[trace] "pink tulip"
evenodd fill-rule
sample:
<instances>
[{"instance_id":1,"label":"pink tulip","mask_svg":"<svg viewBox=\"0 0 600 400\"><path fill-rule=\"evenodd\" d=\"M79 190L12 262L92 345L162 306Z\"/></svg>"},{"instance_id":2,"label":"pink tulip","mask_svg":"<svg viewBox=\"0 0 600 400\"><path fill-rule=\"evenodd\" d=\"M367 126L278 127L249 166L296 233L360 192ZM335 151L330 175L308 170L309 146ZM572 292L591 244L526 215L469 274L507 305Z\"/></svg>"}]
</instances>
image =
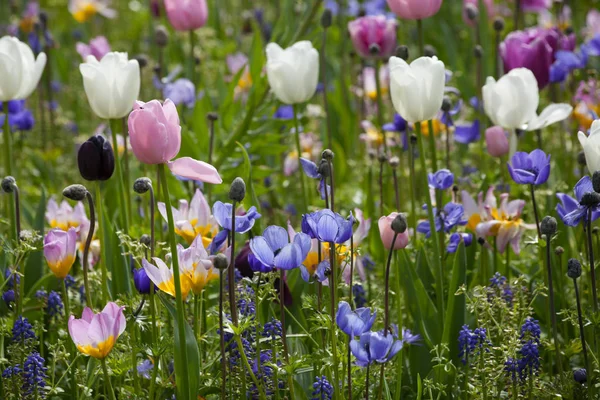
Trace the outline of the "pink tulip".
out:
<instances>
[{"instance_id":1,"label":"pink tulip","mask_svg":"<svg viewBox=\"0 0 600 400\"><path fill-rule=\"evenodd\" d=\"M493 126L487 129L486 128L485 137L487 150L490 155L494 157L501 157L509 153L509 142L508 137L504 129L499 126Z\"/></svg>"},{"instance_id":2,"label":"pink tulip","mask_svg":"<svg viewBox=\"0 0 600 400\"><path fill-rule=\"evenodd\" d=\"M208 16L208 9L206 0L164 0L164 4L169 21L174 28L179 31L186 31L198 29L206 24Z\"/></svg>"},{"instance_id":3,"label":"pink tulip","mask_svg":"<svg viewBox=\"0 0 600 400\"><path fill-rule=\"evenodd\" d=\"M123 307L119 307L115 302L109 302L100 313L96 314L87 306L83 311L81 319L76 319L72 314L69 319L68 326L69 333L78 350L82 353L98 359L104 359L111 351L118 338L124 331L126 327L126 320L123 311Z\"/></svg>"},{"instance_id":4,"label":"pink tulip","mask_svg":"<svg viewBox=\"0 0 600 400\"><path fill-rule=\"evenodd\" d=\"M396 22L383 15L365 16L352 21L348 23L348 29L353 43L356 50L360 56L366 58L375 57L387 59L393 54L396 46ZM372 53L371 49L377 45L378 53Z\"/></svg>"},{"instance_id":5,"label":"pink tulip","mask_svg":"<svg viewBox=\"0 0 600 400\"><path fill-rule=\"evenodd\" d=\"M397 212L393 212L387 216L382 216L378 221L378 225L380 233L380 236L384 246L388 250L390 250L392 246L392 243L395 233L392 229L391 225L395 218L398 214ZM408 228L405 232L398 234L394 243L393 250L404 249L408 245L409 241L409 235Z\"/></svg>"},{"instance_id":6,"label":"pink tulip","mask_svg":"<svg viewBox=\"0 0 600 400\"><path fill-rule=\"evenodd\" d=\"M167 99L162 105L157 99L146 103L138 101L134 106L134 110L129 114L128 125L132 151L138 160L146 164L167 164L172 173L182 178L216 184L221 183L222 180L217 170L210 164L187 157L184 157L171 161L179 152L181 144L181 128L176 107L171 100Z\"/></svg>"},{"instance_id":7,"label":"pink tulip","mask_svg":"<svg viewBox=\"0 0 600 400\"><path fill-rule=\"evenodd\" d=\"M67 276L75 260L77 248L77 231L73 226L66 231L58 228L49 231L44 238L44 243L43 252L49 267L56 277L63 279Z\"/></svg>"},{"instance_id":8,"label":"pink tulip","mask_svg":"<svg viewBox=\"0 0 600 400\"><path fill-rule=\"evenodd\" d=\"M408 19L422 19L430 17L436 14L439 10L443 0L386 0L390 8L399 18Z\"/></svg>"},{"instance_id":9,"label":"pink tulip","mask_svg":"<svg viewBox=\"0 0 600 400\"><path fill-rule=\"evenodd\" d=\"M79 42L76 45L76 51L80 54L84 61L86 60L89 55L93 56L99 61L109 52L112 50L105 36L99 36L90 40L89 45Z\"/></svg>"}]
</instances>

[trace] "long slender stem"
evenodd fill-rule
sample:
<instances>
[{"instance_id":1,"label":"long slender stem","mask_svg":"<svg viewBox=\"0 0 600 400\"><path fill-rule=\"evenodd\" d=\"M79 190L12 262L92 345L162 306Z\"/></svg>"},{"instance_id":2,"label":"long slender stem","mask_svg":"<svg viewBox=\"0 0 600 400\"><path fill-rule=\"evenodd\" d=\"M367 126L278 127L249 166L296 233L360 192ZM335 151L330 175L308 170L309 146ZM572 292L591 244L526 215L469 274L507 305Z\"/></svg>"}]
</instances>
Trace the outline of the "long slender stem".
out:
<instances>
[{"instance_id":1,"label":"long slender stem","mask_svg":"<svg viewBox=\"0 0 600 400\"><path fill-rule=\"evenodd\" d=\"M413 142L409 137L409 167L410 173L411 195L411 223L414 232L416 232L417 222L417 218L416 211L417 207L416 182L417 179L415 167L415 150ZM413 244L416 239L417 235L412 235ZM407 124L407 135L408 133L408 122Z\"/></svg>"},{"instance_id":2,"label":"long slender stem","mask_svg":"<svg viewBox=\"0 0 600 400\"><path fill-rule=\"evenodd\" d=\"M293 114L295 133L294 131L296 149L298 158L302 157L302 150L300 142L300 135L298 119L298 110L297 105L293 105ZM302 168L299 168L297 172L299 179L301 188L303 205L303 209L307 209L308 204L308 200L307 195L304 178L304 173L302 172Z\"/></svg>"},{"instance_id":3,"label":"long slender stem","mask_svg":"<svg viewBox=\"0 0 600 400\"><path fill-rule=\"evenodd\" d=\"M242 360L246 369L258 391L261 399L266 398L259 383L248 361L240 336L236 334L235 336L235 340L237 344Z\"/></svg>"},{"instance_id":4,"label":"long slender stem","mask_svg":"<svg viewBox=\"0 0 600 400\"><path fill-rule=\"evenodd\" d=\"M379 185L380 197L380 215L384 216L384 197L383 172L384 168L385 160L379 162L380 167L379 172L379 182L378 180Z\"/></svg>"},{"instance_id":5,"label":"long slender stem","mask_svg":"<svg viewBox=\"0 0 600 400\"><path fill-rule=\"evenodd\" d=\"M562 368L558 338L556 316L552 275L551 254L551 250L550 243L551 237L548 235L546 235L546 261L548 277L549 301L549 309L552 325L553 339L555 343L556 358L556 362L558 369L560 375L562 375Z\"/></svg>"},{"instance_id":6,"label":"long slender stem","mask_svg":"<svg viewBox=\"0 0 600 400\"><path fill-rule=\"evenodd\" d=\"M196 86L195 75L195 66L196 62L194 54L195 42L195 37L194 30L190 30L189 33L190 53L188 57L189 67L189 74L191 82L195 84Z\"/></svg>"},{"instance_id":7,"label":"long slender stem","mask_svg":"<svg viewBox=\"0 0 600 400\"><path fill-rule=\"evenodd\" d=\"M69 332L68 326L70 315L70 303L65 278L62 281L62 288L63 298L65 317L65 329ZM77 385L75 381L75 370L71 368L70 372L71 386L72 393L77 399ZM75 354L75 350L72 341L69 341L69 347L73 357L74 357L73 361L76 359L77 355Z\"/></svg>"},{"instance_id":8,"label":"long slender stem","mask_svg":"<svg viewBox=\"0 0 600 400\"><path fill-rule=\"evenodd\" d=\"M579 291L576 279L573 279L577 308L579 329L580 333L580 337L586 370L589 374L591 370L587 350L587 345L585 339L583 320L581 306Z\"/></svg>"},{"instance_id":9,"label":"long slender stem","mask_svg":"<svg viewBox=\"0 0 600 400\"><path fill-rule=\"evenodd\" d=\"M535 221L536 221L536 225L538 237L540 239L542 238L541 234L539 218L538 210L537 205L535 198L535 195L534 184L530 185L530 190L532 201L534 213Z\"/></svg>"},{"instance_id":10,"label":"long slender stem","mask_svg":"<svg viewBox=\"0 0 600 400\"><path fill-rule=\"evenodd\" d=\"M383 109L382 92L380 79L379 75L379 71L381 64L381 60L376 60L374 69L375 69L374 73L376 86L376 91L377 113L377 121L378 125L377 129L383 129L384 122ZM385 154L387 155L387 143L384 135L383 141L383 145Z\"/></svg>"},{"instance_id":11,"label":"long slender stem","mask_svg":"<svg viewBox=\"0 0 600 400\"><path fill-rule=\"evenodd\" d=\"M432 120L428 120L428 135L429 149L432 166L433 171L437 171L438 169L436 149L435 139L435 135Z\"/></svg>"},{"instance_id":12,"label":"long slender stem","mask_svg":"<svg viewBox=\"0 0 600 400\"><path fill-rule=\"evenodd\" d=\"M109 298L108 287L108 280L107 265L108 259L106 250L107 248L106 233L104 229L104 222L103 203L101 195L100 181L96 181L96 204L98 208L98 236L101 241L101 257L99 262L100 266L102 282L101 285L101 289L103 304L107 303Z\"/></svg>"},{"instance_id":13,"label":"long slender stem","mask_svg":"<svg viewBox=\"0 0 600 400\"><path fill-rule=\"evenodd\" d=\"M118 119L111 119L110 122L111 132L113 144L113 149L115 160L115 172L117 179L118 183L119 193L120 209L122 213L122 227L125 233L128 233L129 221L128 209L128 205L126 204L125 193L126 192L123 177L122 167L120 162L120 158L118 150L117 133L119 129L119 125L120 123Z\"/></svg>"},{"instance_id":14,"label":"long slender stem","mask_svg":"<svg viewBox=\"0 0 600 400\"><path fill-rule=\"evenodd\" d=\"M335 190L334 177L334 173L333 164L331 159L328 159L328 164L330 183L330 209L333 213L335 210Z\"/></svg>"},{"instance_id":15,"label":"long slender stem","mask_svg":"<svg viewBox=\"0 0 600 400\"><path fill-rule=\"evenodd\" d=\"M105 381L105 382L108 386L108 390L110 394L110 398L113 400L116 400L115 394L112 385L108 371L106 365L106 360L104 357L101 361L103 373Z\"/></svg>"},{"instance_id":16,"label":"long slender stem","mask_svg":"<svg viewBox=\"0 0 600 400\"><path fill-rule=\"evenodd\" d=\"M124 187L129 188L131 187L130 182L129 151L128 153L128 126L126 118L122 118L122 126L123 148L123 165ZM129 218L133 218L133 213L131 197L131 193L128 189L125 192L125 198L127 207L127 211ZM117 149L114 150L117 151Z\"/></svg>"},{"instance_id":17,"label":"long slender stem","mask_svg":"<svg viewBox=\"0 0 600 400\"><path fill-rule=\"evenodd\" d=\"M417 33L418 37L419 53L422 56L424 56L424 40L423 27L422 20L418 18L417 23Z\"/></svg>"},{"instance_id":18,"label":"long slender stem","mask_svg":"<svg viewBox=\"0 0 600 400\"><path fill-rule=\"evenodd\" d=\"M399 184L398 179L397 172L396 168L392 168L392 172L394 187L395 200L396 210L398 212L400 212L400 203Z\"/></svg>"},{"instance_id":19,"label":"long slender stem","mask_svg":"<svg viewBox=\"0 0 600 400\"><path fill-rule=\"evenodd\" d=\"M88 272L89 274L89 261L88 259L89 255L89 251L93 237L96 222L94 202L93 203L93 198L89 192L86 192L86 198L88 203L90 215L90 226L88 231L84 248L83 253L82 268L83 270L84 286L86 302L86 306L93 309L93 307L90 290Z\"/></svg>"},{"instance_id":20,"label":"long slender stem","mask_svg":"<svg viewBox=\"0 0 600 400\"><path fill-rule=\"evenodd\" d=\"M223 312L224 314L223 304L224 280L223 271L219 269L219 327L220 345L221 367L221 400L225 400L226 392L226 373L227 369L226 367L225 350L224 329Z\"/></svg>"},{"instance_id":21,"label":"long slender stem","mask_svg":"<svg viewBox=\"0 0 600 400\"><path fill-rule=\"evenodd\" d=\"M285 305L284 301L285 275L285 271L282 269L280 269L279 286L279 291L280 315L282 330L282 339L284 358L288 367L290 365L288 349L287 340L287 331L285 321ZM294 384L293 377L291 371L288 371L287 376L291 399L295 398L294 395Z\"/></svg>"},{"instance_id":22,"label":"long slender stem","mask_svg":"<svg viewBox=\"0 0 600 400\"><path fill-rule=\"evenodd\" d=\"M593 246L592 239L592 230L591 226L592 218L592 209L591 206L588 210L587 221L587 230L588 256L590 267L590 273L591 285L592 297L593 309L596 313L598 309L598 301L597 297L596 286L595 267Z\"/></svg>"},{"instance_id":23,"label":"long slender stem","mask_svg":"<svg viewBox=\"0 0 600 400\"><path fill-rule=\"evenodd\" d=\"M332 138L331 117L329 113L329 110L327 94L327 85L326 62L326 54L327 32L327 27L324 27L323 32L323 40L321 52L321 77L323 85L323 107L325 115L326 120L327 142L327 147L331 149L333 140Z\"/></svg>"},{"instance_id":24,"label":"long slender stem","mask_svg":"<svg viewBox=\"0 0 600 400\"><path fill-rule=\"evenodd\" d=\"M333 360L334 380L334 398L337 399L340 385L338 364L337 341L336 326L335 328L337 297L336 291L337 283L337 272L335 256L335 243L329 243L330 249L330 263L331 273L329 277L329 281L331 302L330 308L331 326L330 328Z\"/></svg>"},{"instance_id":25,"label":"long slender stem","mask_svg":"<svg viewBox=\"0 0 600 400\"><path fill-rule=\"evenodd\" d=\"M235 217L236 203L234 200L232 204L231 227L230 235L231 239L231 253L230 264L228 270L228 289L229 294L230 310L233 324L236 326L238 325L238 318L237 305L235 295L235 291L236 287L235 282L235 226Z\"/></svg>"},{"instance_id":26,"label":"long slender stem","mask_svg":"<svg viewBox=\"0 0 600 400\"><path fill-rule=\"evenodd\" d=\"M4 127L3 131L4 153L4 175L8 176L12 175L12 156L11 152L12 148L11 143L11 135L9 119L8 117L9 115L8 108L9 110L8 100L2 104L2 108L4 112Z\"/></svg>"},{"instance_id":27,"label":"long slender stem","mask_svg":"<svg viewBox=\"0 0 600 400\"><path fill-rule=\"evenodd\" d=\"M208 159L208 163L212 165L213 152L215 135L215 123L218 117L216 113L212 114L209 114L208 121L209 119L209 144ZM212 205L212 187L210 184L207 189L208 199L208 203Z\"/></svg>"},{"instance_id":28,"label":"long slender stem","mask_svg":"<svg viewBox=\"0 0 600 400\"><path fill-rule=\"evenodd\" d=\"M367 364L366 370L365 387L365 399L368 400L369 398L369 388L370 368L370 364Z\"/></svg>"},{"instance_id":29,"label":"long slender stem","mask_svg":"<svg viewBox=\"0 0 600 400\"><path fill-rule=\"evenodd\" d=\"M189 390L188 372L186 368L188 364L187 359L187 352L185 338L185 319L181 286L179 265L173 215L164 164L159 164L158 169L162 183L164 201L167 212L168 227L171 255L172 253L172 265L176 299L176 308L179 342L179 349L175 348L174 352L180 352L181 362L180 368L184 369L176 372L181 378L183 388L178 392L186 395L190 395Z\"/></svg>"}]
</instances>

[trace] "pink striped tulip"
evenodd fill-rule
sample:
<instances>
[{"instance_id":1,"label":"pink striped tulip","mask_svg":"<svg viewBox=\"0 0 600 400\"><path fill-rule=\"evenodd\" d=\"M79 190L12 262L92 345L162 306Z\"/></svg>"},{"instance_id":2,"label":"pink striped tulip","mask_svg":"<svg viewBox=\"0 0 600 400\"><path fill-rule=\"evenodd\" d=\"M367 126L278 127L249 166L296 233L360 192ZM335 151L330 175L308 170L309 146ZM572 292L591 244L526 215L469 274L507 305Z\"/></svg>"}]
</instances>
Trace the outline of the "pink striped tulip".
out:
<instances>
[{"instance_id":1,"label":"pink striped tulip","mask_svg":"<svg viewBox=\"0 0 600 400\"><path fill-rule=\"evenodd\" d=\"M164 0L164 4L168 19L175 30L182 31L186 31L198 29L206 24L208 16L208 9L206 0Z\"/></svg>"},{"instance_id":2,"label":"pink striped tulip","mask_svg":"<svg viewBox=\"0 0 600 400\"><path fill-rule=\"evenodd\" d=\"M65 231L57 228L49 231L44 238L44 245L43 252L50 270L54 273L57 278L64 279L69 272L75 260L77 248L77 240L78 234L76 229L72 227Z\"/></svg>"},{"instance_id":3,"label":"pink striped tulip","mask_svg":"<svg viewBox=\"0 0 600 400\"><path fill-rule=\"evenodd\" d=\"M126 327L126 320L123 311L123 307L119 307L115 302L109 302L100 313L95 314L90 308L86 307L83 311L81 319L77 319L71 314L68 324L69 333L78 350L82 353L98 359L105 359L111 351L118 338L124 331Z\"/></svg>"}]
</instances>

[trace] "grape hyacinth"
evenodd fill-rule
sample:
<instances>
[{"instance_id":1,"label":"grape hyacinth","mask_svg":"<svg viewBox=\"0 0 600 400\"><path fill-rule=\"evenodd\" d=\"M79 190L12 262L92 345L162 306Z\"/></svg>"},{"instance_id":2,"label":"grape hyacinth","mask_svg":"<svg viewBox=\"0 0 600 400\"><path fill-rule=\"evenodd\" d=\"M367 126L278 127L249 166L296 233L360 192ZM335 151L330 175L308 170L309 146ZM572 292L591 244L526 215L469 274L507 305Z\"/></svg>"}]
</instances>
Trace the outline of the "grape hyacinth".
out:
<instances>
[{"instance_id":1,"label":"grape hyacinth","mask_svg":"<svg viewBox=\"0 0 600 400\"><path fill-rule=\"evenodd\" d=\"M46 310L49 316L52 317L58 315L58 316L62 315L64 306L61 297L59 293L55 291L51 291L48 296L47 301Z\"/></svg>"},{"instance_id":2,"label":"grape hyacinth","mask_svg":"<svg viewBox=\"0 0 600 400\"><path fill-rule=\"evenodd\" d=\"M470 355L474 353L476 349L481 349L490 344L487 338L487 330L484 328L477 328L472 331L468 325L463 325L459 333L458 339L459 347L459 356L464 365L468 364Z\"/></svg>"},{"instance_id":3,"label":"grape hyacinth","mask_svg":"<svg viewBox=\"0 0 600 400\"><path fill-rule=\"evenodd\" d=\"M354 283L352 290L354 298L354 304L357 308L361 308L365 306L367 302L366 295L366 293L362 285L358 283L356 283L355 285Z\"/></svg>"},{"instance_id":4,"label":"grape hyacinth","mask_svg":"<svg viewBox=\"0 0 600 400\"><path fill-rule=\"evenodd\" d=\"M26 359L24 363L23 374L23 390L28 397L39 399L45 398L46 392L47 367L45 367L45 361L38 352L32 352Z\"/></svg>"},{"instance_id":5,"label":"grape hyacinth","mask_svg":"<svg viewBox=\"0 0 600 400\"><path fill-rule=\"evenodd\" d=\"M33 327L30 323L28 319L20 315L15 322L13 327L12 332L13 337L12 338L13 342L22 344L31 339L35 339L36 337Z\"/></svg>"},{"instance_id":6,"label":"grape hyacinth","mask_svg":"<svg viewBox=\"0 0 600 400\"><path fill-rule=\"evenodd\" d=\"M333 387L330 383L325 376L317 376L313 385L313 390L311 400L331 400L333 396Z\"/></svg>"}]
</instances>

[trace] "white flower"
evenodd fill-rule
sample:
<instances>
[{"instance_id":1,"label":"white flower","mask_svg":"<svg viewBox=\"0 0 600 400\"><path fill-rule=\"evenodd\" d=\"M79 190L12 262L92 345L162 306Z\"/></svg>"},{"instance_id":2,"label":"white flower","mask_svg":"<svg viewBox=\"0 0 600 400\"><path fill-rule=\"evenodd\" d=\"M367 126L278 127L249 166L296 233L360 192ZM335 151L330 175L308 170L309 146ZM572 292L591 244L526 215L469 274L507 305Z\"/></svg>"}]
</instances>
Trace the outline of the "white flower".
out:
<instances>
[{"instance_id":1,"label":"white flower","mask_svg":"<svg viewBox=\"0 0 600 400\"><path fill-rule=\"evenodd\" d=\"M497 81L492 77L488 77L482 91L485 112L495 125L508 129L520 129L531 131L544 128L552 124L565 119L572 113L572 107L564 103L550 105L543 110L541 114L537 116L537 110L539 103L539 91L536 79L532 71L526 68L517 68L512 70Z\"/></svg>"},{"instance_id":2,"label":"white flower","mask_svg":"<svg viewBox=\"0 0 600 400\"><path fill-rule=\"evenodd\" d=\"M395 109L403 118L410 122L418 122L433 119L440 110L443 100L445 84L445 67L443 62L434 57L421 57L415 60L409 65L403 59L396 57L391 57L389 61L390 89L392 101Z\"/></svg>"},{"instance_id":3,"label":"white flower","mask_svg":"<svg viewBox=\"0 0 600 400\"><path fill-rule=\"evenodd\" d=\"M285 50L275 43L269 43L266 48L267 61L266 68L268 80L272 90L277 98L282 102L286 104L298 104L308 101L315 93L317 88L319 72L319 54L317 50L313 48L312 43L308 41L300 41Z\"/></svg>"},{"instance_id":4,"label":"white flower","mask_svg":"<svg viewBox=\"0 0 600 400\"><path fill-rule=\"evenodd\" d=\"M0 102L27 98L33 91L36 87L43 72L46 62L46 57L45 53L40 53L36 60L30 47L16 38L8 36L0 37Z\"/></svg>"},{"instance_id":5,"label":"white flower","mask_svg":"<svg viewBox=\"0 0 600 400\"><path fill-rule=\"evenodd\" d=\"M591 174L597 171L600 171L600 118L592 123L589 136L580 131L578 134L578 138L583 148L588 169Z\"/></svg>"},{"instance_id":6,"label":"white flower","mask_svg":"<svg viewBox=\"0 0 600 400\"><path fill-rule=\"evenodd\" d=\"M104 119L116 119L124 117L131 111L140 91L140 72L137 60L128 60L127 53L109 52L99 62L94 56L88 56L86 63L80 64L80 71L83 77L85 91L89 102L92 109L97 116Z\"/></svg>"}]
</instances>

